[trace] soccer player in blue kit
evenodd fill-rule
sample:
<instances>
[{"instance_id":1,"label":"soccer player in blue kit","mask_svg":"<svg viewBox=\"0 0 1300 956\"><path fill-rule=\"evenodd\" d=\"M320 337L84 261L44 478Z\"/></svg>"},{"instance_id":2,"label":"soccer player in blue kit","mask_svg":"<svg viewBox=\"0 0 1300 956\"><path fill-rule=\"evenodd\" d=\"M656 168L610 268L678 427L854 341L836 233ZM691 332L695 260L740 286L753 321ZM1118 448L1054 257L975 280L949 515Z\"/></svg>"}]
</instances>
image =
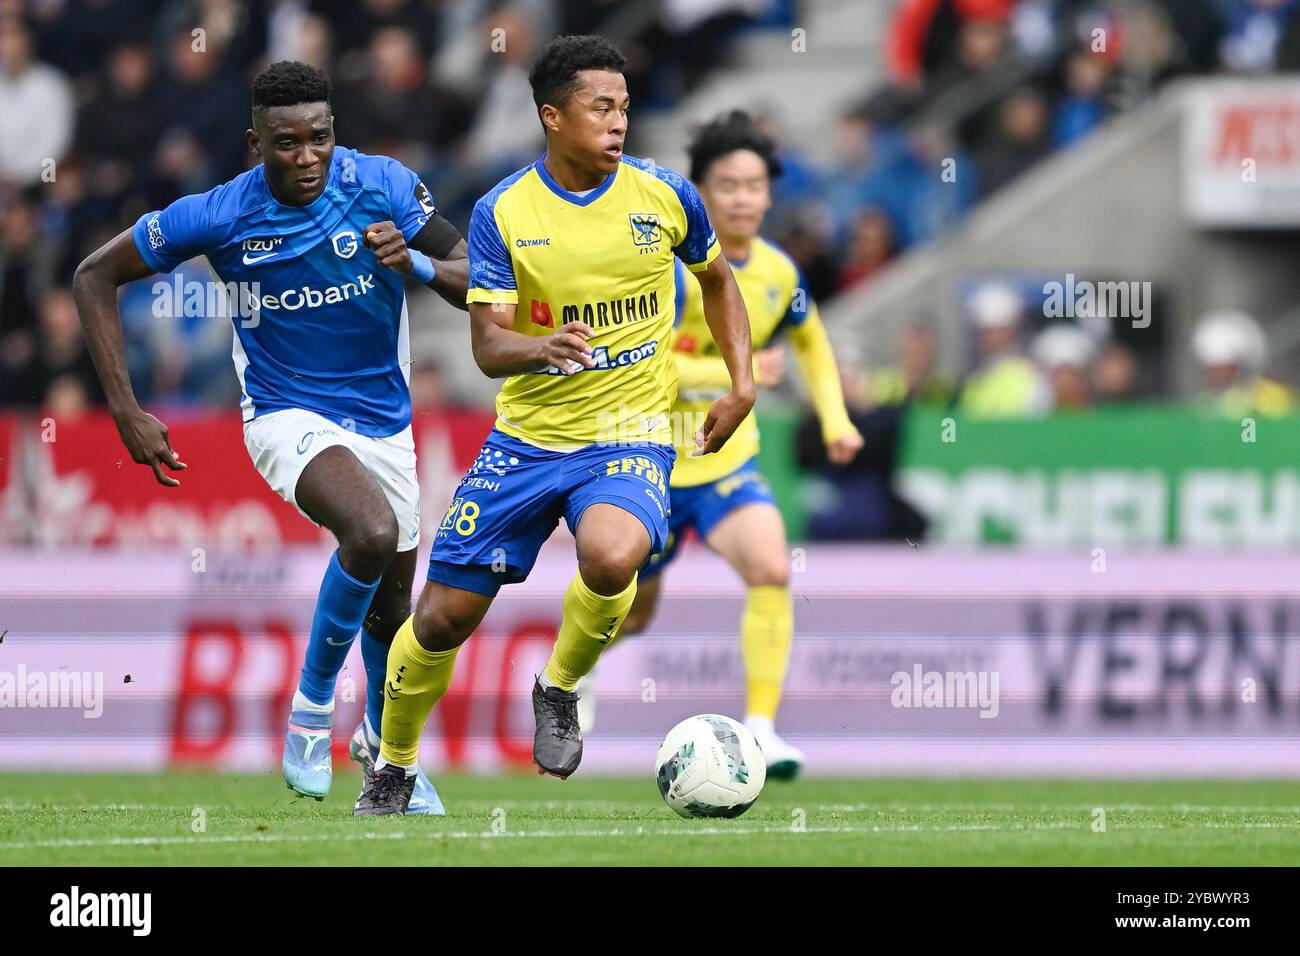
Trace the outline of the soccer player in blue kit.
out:
<instances>
[{"instance_id":1,"label":"soccer player in blue kit","mask_svg":"<svg viewBox=\"0 0 1300 956\"><path fill-rule=\"evenodd\" d=\"M378 753L388 647L397 628L408 618L420 530L419 502L408 383L410 362L403 274L414 276L461 310L467 308L468 250L458 231L440 215L420 178L395 160L335 146L328 76L309 65L284 60L254 78L248 146L262 163L224 184L149 213L86 259L77 270L73 289L88 345L121 438L134 461L152 468L158 484L175 486L185 465L170 444L167 425L138 406L127 372L117 301L117 287L203 255L229 295L233 289L234 361L241 385L245 443L256 468L275 491L339 540L321 584L298 688L293 700L283 755L284 780L297 794L322 799L332 785L331 734L336 679L359 629L367 681L366 715L352 737L351 752L368 774ZM435 790L421 772L408 813L444 813Z\"/></svg>"}]
</instances>

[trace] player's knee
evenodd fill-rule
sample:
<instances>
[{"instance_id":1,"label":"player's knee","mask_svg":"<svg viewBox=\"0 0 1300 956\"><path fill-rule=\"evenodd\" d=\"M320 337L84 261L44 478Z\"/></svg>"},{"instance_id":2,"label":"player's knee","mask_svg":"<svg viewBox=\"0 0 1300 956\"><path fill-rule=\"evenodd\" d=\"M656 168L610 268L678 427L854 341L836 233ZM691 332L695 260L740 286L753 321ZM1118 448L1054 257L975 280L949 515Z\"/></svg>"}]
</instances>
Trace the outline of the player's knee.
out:
<instances>
[{"instance_id":1,"label":"player's knee","mask_svg":"<svg viewBox=\"0 0 1300 956\"><path fill-rule=\"evenodd\" d=\"M621 546L604 553L579 560L579 571L586 586L598 594L609 595L617 594L625 590L631 583L645 556L639 549L631 549Z\"/></svg>"},{"instance_id":2,"label":"player's knee","mask_svg":"<svg viewBox=\"0 0 1300 956\"><path fill-rule=\"evenodd\" d=\"M747 587L789 587L789 568L783 555L771 556L756 556L744 562L738 570Z\"/></svg>"},{"instance_id":3,"label":"player's knee","mask_svg":"<svg viewBox=\"0 0 1300 956\"><path fill-rule=\"evenodd\" d=\"M371 636L382 643L391 643L396 632L411 614L410 594L383 596L377 594L364 622L365 629Z\"/></svg>"},{"instance_id":4,"label":"player's knee","mask_svg":"<svg viewBox=\"0 0 1300 956\"><path fill-rule=\"evenodd\" d=\"M391 562L396 551L398 540L397 518L390 512L359 524L344 534L340 541L340 549L350 572L361 580L370 581L383 574Z\"/></svg>"},{"instance_id":5,"label":"player's knee","mask_svg":"<svg viewBox=\"0 0 1300 956\"><path fill-rule=\"evenodd\" d=\"M416 608L413 624L417 641L426 651L447 651L459 646L465 642L473 631L473 623L461 620L446 606L422 601Z\"/></svg>"},{"instance_id":6,"label":"player's knee","mask_svg":"<svg viewBox=\"0 0 1300 956\"><path fill-rule=\"evenodd\" d=\"M626 539L603 540L598 546L583 547L580 542L577 555L580 575L587 587L599 594L610 595L620 593L628 587L647 557L646 541L642 538L630 537Z\"/></svg>"}]
</instances>

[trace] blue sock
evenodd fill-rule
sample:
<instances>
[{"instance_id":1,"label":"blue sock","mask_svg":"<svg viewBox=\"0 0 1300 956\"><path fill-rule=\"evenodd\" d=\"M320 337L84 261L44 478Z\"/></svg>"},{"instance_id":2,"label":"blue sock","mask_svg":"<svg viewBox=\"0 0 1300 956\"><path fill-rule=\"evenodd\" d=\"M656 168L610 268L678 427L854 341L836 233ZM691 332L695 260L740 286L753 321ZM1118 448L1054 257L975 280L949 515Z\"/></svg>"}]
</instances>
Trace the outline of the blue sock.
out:
<instances>
[{"instance_id":1,"label":"blue sock","mask_svg":"<svg viewBox=\"0 0 1300 956\"><path fill-rule=\"evenodd\" d=\"M367 584L355 579L342 568L336 551L331 557L320 588L303 668L300 675L299 690L309 700L318 704L327 704L333 700L336 680L379 584L379 580Z\"/></svg>"},{"instance_id":2,"label":"blue sock","mask_svg":"<svg viewBox=\"0 0 1300 956\"><path fill-rule=\"evenodd\" d=\"M390 645L381 642L363 629L361 639L361 652L367 680L366 703L366 716L375 734L381 733L385 683L387 666L387 657Z\"/></svg>"}]
</instances>

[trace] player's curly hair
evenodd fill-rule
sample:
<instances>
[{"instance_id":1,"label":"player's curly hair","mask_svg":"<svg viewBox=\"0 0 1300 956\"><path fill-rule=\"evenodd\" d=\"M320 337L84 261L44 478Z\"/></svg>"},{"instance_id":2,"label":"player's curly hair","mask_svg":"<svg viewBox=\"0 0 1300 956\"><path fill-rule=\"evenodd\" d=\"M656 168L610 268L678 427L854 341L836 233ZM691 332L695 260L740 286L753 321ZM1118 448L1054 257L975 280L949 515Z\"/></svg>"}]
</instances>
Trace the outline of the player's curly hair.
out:
<instances>
[{"instance_id":1,"label":"player's curly hair","mask_svg":"<svg viewBox=\"0 0 1300 956\"><path fill-rule=\"evenodd\" d=\"M775 141L762 130L754 118L744 110L733 110L696 129L687 151L690 159L690 179L698 184L703 180L712 164L721 157L737 150L748 150L754 152L764 161L770 179L776 180L782 173L782 165L777 157Z\"/></svg>"},{"instance_id":2,"label":"player's curly hair","mask_svg":"<svg viewBox=\"0 0 1300 956\"><path fill-rule=\"evenodd\" d=\"M547 103L559 107L578 90L577 74L584 70L598 70L622 72L627 61L614 44L602 37L594 35L567 35L554 38L536 55L530 67L529 80L540 119L541 107Z\"/></svg>"},{"instance_id":3,"label":"player's curly hair","mask_svg":"<svg viewBox=\"0 0 1300 956\"><path fill-rule=\"evenodd\" d=\"M297 61L282 60L272 64L257 74L252 85L252 106L254 111L270 107L320 102L329 103L331 95L331 84L327 75L322 71L308 64Z\"/></svg>"}]
</instances>

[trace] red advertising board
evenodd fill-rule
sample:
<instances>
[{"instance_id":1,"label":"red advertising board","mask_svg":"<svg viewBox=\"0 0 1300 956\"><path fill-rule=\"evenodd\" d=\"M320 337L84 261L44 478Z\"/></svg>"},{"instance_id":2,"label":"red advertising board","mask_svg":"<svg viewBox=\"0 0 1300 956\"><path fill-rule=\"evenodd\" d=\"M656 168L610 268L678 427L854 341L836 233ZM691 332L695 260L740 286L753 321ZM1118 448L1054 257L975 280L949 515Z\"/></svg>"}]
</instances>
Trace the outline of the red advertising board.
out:
<instances>
[{"instance_id":1,"label":"red advertising board","mask_svg":"<svg viewBox=\"0 0 1300 956\"><path fill-rule=\"evenodd\" d=\"M1300 221L1300 85L1290 79L1219 79L1198 82L1186 88L1182 154L1184 205L1193 221L1201 226L1253 228L1294 228Z\"/></svg>"},{"instance_id":2,"label":"red advertising board","mask_svg":"<svg viewBox=\"0 0 1300 956\"><path fill-rule=\"evenodd\" d=\"M0 543L17 540L21 532L24 503L19 496L18 481L20 474L20 463L14 448L15 440L15 420L13 416L0 413Z\"/></svg>"},{"instance_id":3,"label":"red advertising board","mask_svg":"<svg viewBox=\"0 0 1300 956\"><path fill-rule=\"evenodd\" d=\"M109 416L100 412L67 420L36 416L0 416L0 497L8 517L0 524L0 543L29 543L47 547L168 547L247 548L318 542L324 534L271 491L255 470L244 446L239 413L167 415L171 443L187 466L177 487L159 486L150 470L131 461ZM426 515L441 515L454 482L471 463L493 420L490 413L453 410L418 410L413 418Z\"/></svg>"}]
</instances>

